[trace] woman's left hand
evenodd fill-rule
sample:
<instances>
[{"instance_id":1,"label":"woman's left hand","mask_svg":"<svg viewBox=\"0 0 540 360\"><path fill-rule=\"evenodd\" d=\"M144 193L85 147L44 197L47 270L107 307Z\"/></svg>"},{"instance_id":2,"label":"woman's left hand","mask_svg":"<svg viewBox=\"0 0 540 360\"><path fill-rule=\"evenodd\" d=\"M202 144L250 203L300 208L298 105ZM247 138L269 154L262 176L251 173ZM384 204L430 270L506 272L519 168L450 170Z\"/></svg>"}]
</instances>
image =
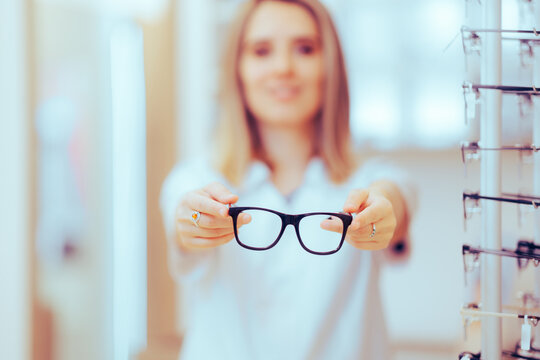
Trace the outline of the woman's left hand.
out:
<instances>
[{"instance_id":1,"label":"woman's left hand","mask_svg":"<svg viewBox=\"0 0 540 360\"><path fill-rule=\"evenodd\" d=\"M392 203L382 191L372 188L360 189L351 191L343 207L344 212L355 214L352 222L347 231L346 240L352 245L357 248L365 250L379 250L387 248L394 234L397 222Z\"/></svg>"}]
</instances>

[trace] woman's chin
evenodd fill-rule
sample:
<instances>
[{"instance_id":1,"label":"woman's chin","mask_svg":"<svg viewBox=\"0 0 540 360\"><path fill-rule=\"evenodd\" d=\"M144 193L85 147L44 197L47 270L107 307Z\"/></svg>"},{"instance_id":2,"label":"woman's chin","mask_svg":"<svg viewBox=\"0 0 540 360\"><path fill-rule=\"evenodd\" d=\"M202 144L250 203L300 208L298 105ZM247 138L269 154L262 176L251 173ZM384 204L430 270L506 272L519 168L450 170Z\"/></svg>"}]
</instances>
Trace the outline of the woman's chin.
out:
<instances>
[{"instance_id":1,"label":"woman's chin","mask_svg":"<svg viewBox=\"0 0 540 360\"><path fill-rule=\"evenodd\" d=\"M256 117L261 125L290 126L296 126L309 124L316 115L316 111L309 110L299 106L295 106L279 104L272 104L274 105L258 113Z\"/></svg>"},{"instance_id":2,"label":"woman's chin","mask_svg":"<svg viewBox=\"0 0 540 360\"><path fill-rule=\"evenodd\" d=\"M293 127L304 126L311 122L310 121L311 117L304 115L306 114L296 113L279 112L273 111L271 116L266 116L263 120L262 118L258 121L262 126L275 127L282 127L286 128Z\"/></svg>"}]
</instances>

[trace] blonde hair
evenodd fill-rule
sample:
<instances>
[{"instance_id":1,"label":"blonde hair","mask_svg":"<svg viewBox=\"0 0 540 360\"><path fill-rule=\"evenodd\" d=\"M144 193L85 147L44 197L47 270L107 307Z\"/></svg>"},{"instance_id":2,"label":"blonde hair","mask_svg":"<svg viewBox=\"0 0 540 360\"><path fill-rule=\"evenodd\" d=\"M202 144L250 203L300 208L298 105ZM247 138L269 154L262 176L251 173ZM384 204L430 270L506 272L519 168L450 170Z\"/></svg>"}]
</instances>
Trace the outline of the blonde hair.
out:
<instances>
[{"instance_id":1,"label":"blonde hair","mask_svg":"<svg viewBox=\"0 0 540 360\"><path fill-rule=\"evenodd\" d=\"M315 120L315 143L316 155L321 157L332 181L338 183L345 181L356 167L353 157L349 124L349 97L347 77L343 54L334 24L326 8L318 0L251 0L243 4L230 26L229 37L225 45L221 67L219 101L220 99L220 118L215 132L217 148L215 162L215 167L234 185L240 184L251 161L257 158L265 161L264 149L258 148L259 140L254 120L248 112L242 92L238 68L241 51L241 46L247 21L257 6L264 1L281 1L300 5L310 12L317 24L321 37L325 77L321 111Z\"/></svg>"}]
</instances>

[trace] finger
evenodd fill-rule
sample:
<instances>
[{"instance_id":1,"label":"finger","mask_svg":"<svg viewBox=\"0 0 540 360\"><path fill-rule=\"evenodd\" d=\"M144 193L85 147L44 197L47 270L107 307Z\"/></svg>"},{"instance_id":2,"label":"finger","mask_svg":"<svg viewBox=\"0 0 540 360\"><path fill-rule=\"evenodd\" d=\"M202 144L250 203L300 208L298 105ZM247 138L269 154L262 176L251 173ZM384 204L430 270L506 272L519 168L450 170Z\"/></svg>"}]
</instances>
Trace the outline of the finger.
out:
<instances>
[{"instance_id":1,"label":"finger","mask_svg":"<svg viewBox=\"0 0 540 360\"><path fill-rule=\"evenodd\" d=\"M353 228L353 224L352 223L348 230L347 234L358 238L365 238L371 234L373 229L372 228L372 224L369 224L359 228ZM377 230L381 231L378 229L377 229Z\"/></svg>"},{"instance_id":2,"label":"finger","mask_svg":"<svg viewBox=\"0 0 540 360\"><path fill-rule=\"evenodd\" d=\"M210 214L205 213L201 213L199 219L198 223L198 227L203 228L209 229L232 228L233 223L231 217L214 216ZM191 212L185 212L182 216L183 222L187 222L191 226L195 226L191 218Z\"/></svg>"},{"instance_id":3,"label":"finger","mask_svg":"<svg viewBox=\"0 0 540 360\"><path fill-rule=\"evenodd\" d=\"M351 191L343 207L343 211L351 213L360 211L362 208L362 206L367 199L370 192L366 189L359 189Z\"/></svg>"},{"instance_id":4,"label":"finger","mask_svg":"<svg viewBox=\"0 0 540 360\"><path fill-rule=\"evenodd\" d=\"M227 235L214 238L205 238L195 237L188 240L183 243L187 246L194 248L211 248L219 246L227 243L234 238L234 234L231 233Z\"/></svg>"},{"instance_id":5,"label":"finger","mask_svg":"<svg viewBox=\"0 0 540 360\"><path fill-rule=\"evenodd\" d=\"M219 217L228 217L228 206L224 204L212 199L207 196L197 193L193 193L185 199L186 207L194 211L198 211L202 213L213 215Z\"/></svg>"},{"instance_id":6,"label":"finger","mask_svg":"<svg viewBox=\"0 0 540 360\"><path fill-rule=\"evenodd\" d=\"M357 245L363 245L368 246L375 245L379 243L379 241L371 240L357 240L349 239L349 243L350 242L356 246Z\"/></svg>"},{"instance_id":7,"label":"finger","mask_svg":"<svg viewBox=\"0 0 540 360\"><path fill-rule=\"evenodd\" d=\"M209 229L215 229L232 228L233 224L232 218L230 216L224 217L201 213L198 224L200 228ZM190 227L191 226L195 226L191 217L193 211L186 210L178 217L178 222L188 223ZM238 227L242 226L251 222L251 216L248 214L240 214L238 217Z\"/></svg>"},{"instance_id":8,"label":"finger","mask_svg":"<svg viewBox=\"0 0 540 360\"><path fill-rule=\"evenodd\" d=\"M233 228L231 226L224 228L215 228L211 229L193 226L183 223L178 225L178 230L183 237L194 237L211 239L227 235L233 233Z\"/></svg>"},{"instance_id":9,"label":"finger","mask_svg":"<svg viewBox=\"0 0 540 360\"><path fill-rule=\"evenodd\" d=\"M376 223L388 215L391 210L391 204L390 206L384 202L378 202L367 207L356 215L353 220L351 224L351 230L355 231L370 224Z\"/></svg>"},{"instance_id":10,"label":"finger","mask_svg":"<svg viewBox=\"0 0 540 360\"><path fill-rule=\"evenodd\" d=\"M322 229L338 233L342 233L343 231L343 223L341 219L334 217L328 217L330 218L324 220L319 224Z\"/></svg>"},{"instance_id":11,"label":"finger","mask_svg":"<svg viewBox=\"0 0 540 360\"><path fill-rule=\"evenodd\" d=\"M213 182L204 187L203 190L208 194L215 200L224 204L233 204L238 200L238 196L229 191L225 186L217 182Z\"/></svg>"},{"instance_id":12,"label":"finger","mask_svg":"<svg viewBox=\"0 0 540 360\"><path fill-rule=\"evenodd\" d=\"M240 227L242 226L250 223L252 219L251 215L246 213L240 213L238 217L238 224L236 224Z\"/></svg>"},{"instance_id":13,"label":"finger","mask_svg":"<svg viewBox=\"0 0 540 360\"><path fill-rule=\"evenodd\" d=\"M363 250L371 250L369 251L385 249L388 245L388 243L384 242L375 242L377 241L371 242L353 242L349 241L354 247Z\"/></svg>"},{"instance_id":14,"label":"finger","mask_svg":"<svg viewBox=\"0 0 540 360\"><path fill-rule=\"evenodd\" d=\"M233 222L231 216L225 217L218 217L208 214L201 213L198 224L200 228L213 229L227 228L232 229ZM238 226L245 225L251 221L251 215L242 213L238 217ZM191 222L191 214L184 214L184 218L187 222Z\"/></svg>"},{"instance_id":15,"label":"finger","mask_svg":"<svg viewBox=\"0 0 540 360\"><path fill-rule=\"evenodd\" d=\"M354 240L358 239L358 241L367 241L365 240L373 241L392 236L395 229L395 226L391 220L392 219L382 219L384 220L371 224L369 224L363 227L356 230L347 231L347 236ZM375 225L375 233L374 237L370 237L373 231L373 225Z\"/></svg>"}]
</instances>

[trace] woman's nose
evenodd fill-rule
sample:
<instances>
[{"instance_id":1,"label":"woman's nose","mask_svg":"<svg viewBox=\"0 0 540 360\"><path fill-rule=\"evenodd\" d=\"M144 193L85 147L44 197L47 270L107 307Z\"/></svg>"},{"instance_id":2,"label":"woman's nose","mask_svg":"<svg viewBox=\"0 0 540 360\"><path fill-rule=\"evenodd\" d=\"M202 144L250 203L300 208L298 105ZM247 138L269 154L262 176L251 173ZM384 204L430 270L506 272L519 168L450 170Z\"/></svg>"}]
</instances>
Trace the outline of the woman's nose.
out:
<instances>
[{"instance_id":1,"label":"woman's nose","mask_svg":"<svg viewBox=\"0 0 540 360\"><path fill-rule=\"evenodd\" d=\"M278 74L291 74L294 68L293 57L291 53L287 52L280 52L275 55L274 62L274 71Z\"/></svg>"}]
</instances>

